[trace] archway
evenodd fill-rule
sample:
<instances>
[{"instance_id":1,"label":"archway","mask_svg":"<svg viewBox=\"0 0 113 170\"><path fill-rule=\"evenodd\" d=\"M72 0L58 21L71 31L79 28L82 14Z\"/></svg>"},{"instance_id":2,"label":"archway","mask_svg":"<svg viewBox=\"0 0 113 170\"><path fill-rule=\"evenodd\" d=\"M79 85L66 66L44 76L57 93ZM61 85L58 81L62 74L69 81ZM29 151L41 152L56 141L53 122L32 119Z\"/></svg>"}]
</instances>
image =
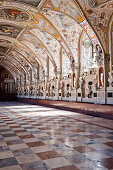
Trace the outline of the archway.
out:
<instances>
[{"instance_id":1,"label":"archway","mask_svg":"<svg viewBox=\"0 0 113 170\"><path fill-rule=\"evenodd\" d=\"M6 100L12 100L16 95L15 81L13 75L6 69L4 67L0 66L0 99L1 101Z\"/></svg>"}]
</instances>

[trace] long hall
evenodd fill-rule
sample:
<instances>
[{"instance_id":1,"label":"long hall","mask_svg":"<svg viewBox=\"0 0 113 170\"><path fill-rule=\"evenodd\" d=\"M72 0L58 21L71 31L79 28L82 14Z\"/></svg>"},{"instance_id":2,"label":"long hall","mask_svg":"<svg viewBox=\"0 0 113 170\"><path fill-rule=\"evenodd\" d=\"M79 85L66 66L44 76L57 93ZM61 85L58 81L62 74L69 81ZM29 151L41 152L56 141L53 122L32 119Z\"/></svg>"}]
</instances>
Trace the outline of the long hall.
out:
<instances>
[{"instance_id":1,"label":"long hall","mask_svg":"<svg viewBox=\"0 0 113 170\"><path fill-rule=\"evenodd\" d=\"M36 105L32 105L18 102L0 102L0 170L86 170L104 170L113 169L113 120L111 120L99 117L95 117L88 115L82 114L75 112L61 110L54 108Z\"/></svg>"},{"instance_id":2,"label":"long hall","mask_svg":"<svg viewBox=\"0 0 113 170\"><path fill-rule=\"evenodd\" d=\"M0 0L0 170L109 170L113 170L113 0Z\"/></svg>"}]
</instances>

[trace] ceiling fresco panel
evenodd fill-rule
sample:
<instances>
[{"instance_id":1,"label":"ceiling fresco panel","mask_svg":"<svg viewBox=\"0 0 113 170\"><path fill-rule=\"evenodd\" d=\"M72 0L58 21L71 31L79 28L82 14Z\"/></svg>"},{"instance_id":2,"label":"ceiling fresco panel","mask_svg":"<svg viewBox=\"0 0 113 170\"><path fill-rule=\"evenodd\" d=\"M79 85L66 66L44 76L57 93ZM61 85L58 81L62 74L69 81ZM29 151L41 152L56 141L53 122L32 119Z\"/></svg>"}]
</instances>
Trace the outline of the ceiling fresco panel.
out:
<instances>
[{"instance_id":1,"label":"ceiling fresco panel","mask_svg":"<svg viewBox=\"0 0 113 170\"><path fill-rule=\"evenodd\" d=\"M65 41L65 42L69 44L70 48L73 53L74 58L76 61L78 52L78 48L77 43L78 45L78 39L82 30L82 26L81 28L80 25L71 18L69 16L65 15L62 13L55 11L53 11L49 9L47 9L45 13L45 11L43 11L43 15L45 15L51 23L55 26L57 25L57 29L58 31ZM56 52L57 56L60 56L57 54ZM53 49L53 44L52 47Z\"/></svg>"},{"instance_id":2,"label":"ceiling fresco panel","mask_svg":"<svg viewBox=\"0 0 113 170\"><path fill-rule=\"evenodd\" d=\"M82 13L76 1L74 0L69 0L71 1L65 0L55 0L57 1L52 0L48 0L42 7L42 10L45 10L49 8L49 9L57 11L61 13L65 13L65 15L67 15L72 18L78 23L80 24L80 25L87 33L92 41L95 48L96 44L98 44L102 47L100 43L98 38L97 37L95 33L92 29L89 24L85 19L85 18ZM86 0L87 2L88 4L88 0Z\"/></svg>"},{"instance_id":3,"label":"ceiling fresco panel","mask_svg":"<svg viewBox=\"0 0 113 170\"><path fill-rule=\"evenodd\" d=\"M90 7L95 8L101 5L107 3L105 2L113 1L111 0L88 0L89 4Z\"/></svg>"},{"instance_id":4,"label":"ceiling fresco panel","mask_svg":"<svg viewBox=\"0 0 113 170\"><path fill-rule=\"evenodd\" d=\"M41 1L42 0L12 0L17 2L21 2L35 6L38 6ZM11 0L9 0L9 1L10 1Z\"/></svg>"},{"instance_id":5,"label":"ceiling fresco panel","mask_svg":"<svg viewBox=\"0 0 113 170\"><path fill-rule=\"evenodd\" d=\"M107 43L106 39L107 31L108 20L110 16L113 11L113 0L51 0L42 0L42 4L40 0L0 0L0 55L3 56L8 57L11 51L16 51L29 61L34 66L40 65L43 69L41 70L46 71L47 62L49 57L50 64L50 68L56 68L55 71L60 70L60 62L59 58L62 56L65 61L64 68L65 72L62 73L65 75L69 72L71 72L70 63L72 64L73 62L77 63L79 54L78 45L79 39L83 30L87 33L95 49L97 45L103 49L105 48ZM16 57L21 64L26 65L28 63L22 59L24 58L19 56ZM13 57L17 55L14 53Z\"/></svg>"},{"instance_id":6,"label":"ceiling fresco panel","mask_svg":"<svg viewBox=\"0 0 113 170\"><path fill-rule=\"evenodd\" d=\"M65 0L61 1L63 0L53 0L49 1L49 0L45 3L45 7L44 5L45 9L47 6L47 8L51 8L51 9L59 11L59 12L62 11L65 13L66 13L73 18L79 23L83 21L84 19L79 9L74 1Z\"/></svg>"},{"instance_id":7,"label":"ceiling fresco panel","mask_svg":"<svg viewBox=\"0 0 113 170\"><path fill-rule=\"evenodd\" d=\"M0 25L0 35L3 35L8 36L14 38L16 38L18 36L22 29L20 28L14 27L7 25Z\"/></svg>"},{"instance_id":8,"label":"ceiling fresco panel","mask_svg":"<svg viewBox=\"0 0 113 170\"><path fill-rule=\"evenodd\" d=\"M82 7L85 14L89 21L99 38L103 46L105 51L107 50L107 30L109 23L109 21L113 12L113 0L78 0L81 6Z\"/></svg>"},{"instance_id":9,"label":"ceiling fresco panel","mask_svg":"<svg viewBox=\"0 0 113 170\"><path fill-rule=\"evenodd\" d=\"M25 21L29 19L29 15L25 12L15 9L9 9L11 8L7 9L0 9L0 17L4 17L2 18L12 20L21 21Z\"/></svg>"}]
</instances>

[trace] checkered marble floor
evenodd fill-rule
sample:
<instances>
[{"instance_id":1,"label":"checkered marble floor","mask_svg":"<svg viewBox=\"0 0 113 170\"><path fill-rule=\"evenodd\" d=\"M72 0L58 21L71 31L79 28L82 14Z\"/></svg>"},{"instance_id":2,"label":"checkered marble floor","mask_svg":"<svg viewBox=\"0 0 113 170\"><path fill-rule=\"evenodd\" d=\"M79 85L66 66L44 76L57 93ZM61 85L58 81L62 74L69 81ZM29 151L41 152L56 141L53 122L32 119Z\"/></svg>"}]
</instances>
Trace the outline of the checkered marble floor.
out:
<instances>
[{"instance_id":1,"label":"checkered marble floor","mask_svg":"<svg viewBox=\"0 0 113 170\"><path fill-rule=\"evenodd\" d=\"M0 102L0 170L109 170L107 169L113 170L113 121L105 119L93 117L67 111L59 110L52 108L26 104L15 102L6 102L4 103Z\"/></svg>"}]
</instances>

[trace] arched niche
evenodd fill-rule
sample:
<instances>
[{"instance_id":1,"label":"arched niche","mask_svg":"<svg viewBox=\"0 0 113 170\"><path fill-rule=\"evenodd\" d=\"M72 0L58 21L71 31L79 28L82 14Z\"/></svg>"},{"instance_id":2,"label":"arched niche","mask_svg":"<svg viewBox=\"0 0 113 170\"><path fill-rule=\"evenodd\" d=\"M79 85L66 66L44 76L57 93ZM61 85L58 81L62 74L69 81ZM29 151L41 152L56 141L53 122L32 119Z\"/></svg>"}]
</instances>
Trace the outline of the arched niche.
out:
<instances>
[{"instance_id":1,"label":"arched niche","mask_svg":"<svg viewBox=\"0 0 113 170\"><path fill-rule=\"evenodd\" d=\"M8 93L15 93L15 81L13 76L8 70L1 66L0 67L0 95Z\"/></svg>"}]
</instances>

